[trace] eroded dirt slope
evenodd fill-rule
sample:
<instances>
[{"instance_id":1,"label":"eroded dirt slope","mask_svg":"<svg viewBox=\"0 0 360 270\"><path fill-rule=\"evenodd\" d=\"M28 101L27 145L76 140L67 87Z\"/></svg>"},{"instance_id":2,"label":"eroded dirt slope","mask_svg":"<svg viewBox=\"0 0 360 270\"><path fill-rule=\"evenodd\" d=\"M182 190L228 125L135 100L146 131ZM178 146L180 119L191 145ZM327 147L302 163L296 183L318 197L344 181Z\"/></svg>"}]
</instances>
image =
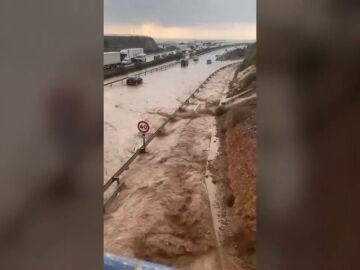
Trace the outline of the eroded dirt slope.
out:
<instances>
[{"instance_id":1,"label":"eroded dirt slope","mask_svg":"<svg viewBox=\"0 0 360 270\"><path fill-rule=\"evenodd\" d=\"M217 135L220 140L220 144L219 153L213 165L212 169L214 177L218 190L217 194L219 207L222 208L221 227L221 243L228 265L227 269L251 270L255 269L256 221L256 122L255 118L256 106L256 88L254 83L254 88L244 97L240 97L223 107L217 118ZM230 93L235 93L238 95L248 90L248 84L243 82L240 78L235 78L235 83L230 84ZM250 67L246 73L255 72L254 68ZM242 76L246 81L247 76Z\"/></svg>"}]
</instances>

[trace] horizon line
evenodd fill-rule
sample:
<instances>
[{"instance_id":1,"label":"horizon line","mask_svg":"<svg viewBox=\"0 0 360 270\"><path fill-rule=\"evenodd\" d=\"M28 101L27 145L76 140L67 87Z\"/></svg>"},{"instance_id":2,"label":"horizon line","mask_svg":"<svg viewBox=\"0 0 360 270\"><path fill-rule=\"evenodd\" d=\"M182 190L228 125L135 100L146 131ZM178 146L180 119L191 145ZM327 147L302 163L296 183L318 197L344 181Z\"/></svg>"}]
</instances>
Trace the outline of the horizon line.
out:
<instances>
[{"instance_id":1,"label":"horizon line","mask_svg":"<svg viewBox=\"0 0 360 270\"><path fill-rule=\"evenodd\" d=\"M108 33L104 33L103 35L104 37L109 36L130 36L147 37L152 38L156 40L216 40L214 41L219 40L219 41L226 40L237 41L252 42L256 42L256 39L245 39L227 38L222 38L224 39L218 38L193 38L189 37L181 38L168 38L158 37L160 38L149 36L151 35L133 34L118 34Z\"/></svg>"}]
</instances>

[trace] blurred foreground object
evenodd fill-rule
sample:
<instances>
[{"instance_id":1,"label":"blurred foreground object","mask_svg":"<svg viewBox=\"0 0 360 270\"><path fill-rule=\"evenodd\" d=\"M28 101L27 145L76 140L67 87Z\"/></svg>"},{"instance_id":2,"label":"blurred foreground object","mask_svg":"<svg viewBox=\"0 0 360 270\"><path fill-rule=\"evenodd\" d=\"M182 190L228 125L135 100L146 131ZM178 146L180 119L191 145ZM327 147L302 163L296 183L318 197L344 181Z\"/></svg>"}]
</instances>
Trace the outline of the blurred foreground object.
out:
<instances>
[{"instance_id":1,"label":"blurred foreground object","mask_svg":"<svg viewBox=\"0 0 360 270\"><path fill-rule=\"evenodd\" d=\"M257 180L258 202L257 266L259 270L279 270L360 269L360 259L358 255L360 248L360 181L360 128L359 124L360 114L360 78L358 74L360 69L360 54L359 1L289 1L258 1L258 104L257 119L258 127Z\"/></svg>"},{"instance_id":2,"label":"blurred foreground object","mask_svg":"<svg viewBox=\"0 0 360 270\"><path fill-rule=\"evenodd\" d=\"M113 254L107 253L105 253L104 258L104 270L174 270L174 268L171 268L163 265L151 263L150 262L134 259L121 256L117 256Z\"/></svg>"},{"instance_id":3,"label":"blurred foreground object","mask_svg":"<svg viewBox=\"0 0 360 270\"><path fill-rule=\"evenodd\" d=\"M103 49L103 3L95 0L57 1L16 1L4 0L0 12L2 54L0 64L1 103L0 108L1 135L0 144L0 269L22 269L53 270L76 269L97 270L103 268L102 180L103 176L103 69L102 65Z\"/></svg>"}]
</instances>

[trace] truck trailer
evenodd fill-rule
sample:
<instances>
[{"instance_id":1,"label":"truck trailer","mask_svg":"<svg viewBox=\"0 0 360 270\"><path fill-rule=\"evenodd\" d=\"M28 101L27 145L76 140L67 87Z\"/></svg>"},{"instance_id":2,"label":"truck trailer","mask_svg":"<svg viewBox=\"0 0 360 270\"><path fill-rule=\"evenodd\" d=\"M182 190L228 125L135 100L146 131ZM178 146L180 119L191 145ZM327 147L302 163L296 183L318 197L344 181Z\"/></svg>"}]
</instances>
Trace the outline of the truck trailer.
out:
<instances>
[{"instance_id":1,"label":"truck trailer","mask_svg":"<svg viewBox=\"0 0 360 270\"><path fill-rule=\"evenodd\" d=\"M104 52L104 67L109 68L115 67L120 64L121 59L120 58L120 52Z\"/></svg>"},{"instance_id":2,"label":"truck trailer","mask_svg":"<svg viewBox=\"0 0 360 270\"><path fill-rule=\"evenodd\" d=\"M131 59L135 58L140 55L144 54L144 49L142 48L127 48L129 49L124 49L120 51L121 61L125 59L126 58Z\"/></svg>"}]
</instances>

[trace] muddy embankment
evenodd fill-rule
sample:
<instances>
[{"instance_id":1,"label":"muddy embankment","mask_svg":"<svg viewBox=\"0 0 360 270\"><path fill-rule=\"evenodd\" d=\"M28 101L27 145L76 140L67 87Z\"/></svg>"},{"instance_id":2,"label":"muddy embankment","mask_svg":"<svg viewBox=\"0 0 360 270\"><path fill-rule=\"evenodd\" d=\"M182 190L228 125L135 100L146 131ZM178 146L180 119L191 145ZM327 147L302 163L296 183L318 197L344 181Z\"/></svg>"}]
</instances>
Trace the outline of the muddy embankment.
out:
<instances>
[{"instance_id":1,"label":"muddy embankment","mask_svg":"<svg viewBox=\"0 0 360 270\"><path fill-rule=\"evenodd\" d=\"M212 164L213 181L217 183L217 195L219 206L222 210L221 225L220 231L221 245L227 265L226 269L237 269L246 270L255 269L256 218L256 122L255 118L256 104L256 70L255 66L251 66L237 73L229 86L226 98L222 100L222 104L217 110L217 135L220 141L219 153L216 159Z\"/></svg>"},{"instance_id":2,"label":"muddy embankment","mask_svg":"<svg viewBox=\"0 0 360 270\"><path fill-rule=\"evenodd\" d=\"M245 53L246 49L241 48L237 48L237 49L230 51L229 51L218 57L218 61L236 60L241 58L245 56Z\"/></svg>"}]
</instances>

